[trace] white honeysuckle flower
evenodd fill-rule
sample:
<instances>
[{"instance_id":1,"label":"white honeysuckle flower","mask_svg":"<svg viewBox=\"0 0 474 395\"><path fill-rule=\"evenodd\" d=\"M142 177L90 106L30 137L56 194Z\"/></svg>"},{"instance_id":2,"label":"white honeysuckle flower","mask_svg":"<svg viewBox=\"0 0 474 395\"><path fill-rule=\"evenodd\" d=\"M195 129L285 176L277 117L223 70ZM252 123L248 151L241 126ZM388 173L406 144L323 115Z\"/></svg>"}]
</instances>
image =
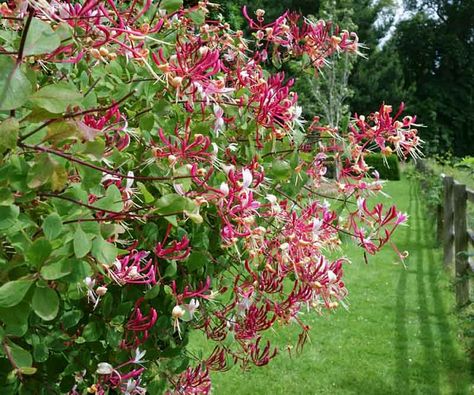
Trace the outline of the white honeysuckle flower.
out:
<instances>
[{"instance_id":1,"label":"white honeysuckle flower","mask_svg":"<svg viewBox=\"0 0 474 395\"><path fill-rule=\"evenodd\" d=\"M272 205L277 204L277 198L276 196L272 194L269 194L265 197Z\"/></svg>"},{"instance_id":2,"label":"white honeysuckle flower","mask_svg":"<svg viewBox=\"0 0 474 395\"><path fill-rule=\"evenodd\" d=\"M323 221L319 218L315 218L313 221L313 228L312 230L314 235L317 235L319 232L323 223Z\"/></svg>"},{"instance_id":3,"label":"white honeysuckle flower","mask_svg":"<svg viewBox=\"0 0 474 395\"><path fill-rule=\"evenodd\" d=\"M228 165L222 164L222 168L227 175L232 171L235 171L235 166L233 165Z\"/></svg>"},{"instance_id":4,"label":"white honeysuckle flower","mask_svg":"<svg viewBox=\"0 0 474 395\"><path fill-rule=\"evenodd\" d=\"M176 193L182 196L186 195L185 194L184 188L183 188L182 184L173 184L174 190L175 188Z\"/></svg>"},{"instance_id":5,"label":"white honeysuckle flower","mask_svg":"<svg viewBox=\"0 0 474 395\"><path fill-rule=\"evenodd\" d=\"M328 270L327 273L328 279L330 283L332 283L336 282L337 278L337 276L332 270Z\"/></svg>"},{"instance_id":6,"label":"white honeysuckle flower","mask_svg":"<svg viewBox=\"0 0 474 395\"><path fill-rule=\"evenodd\" d=\"M141 351L137 346L137 348L134 352L134 354L133 363L138 364L139 364L145 361L143 361L143 357L145 356L146 352L146 350Z\"/></svg>"},{"instance_id":7,"label":"white honeysuckle flower","mask_svg":"<svg viewBox=\"0 0 474 395\"><path fill-rule=\"evenodd\" d=\"M284 243L280 245L280 249L283 251L287 251L289 248L289 244L285 242L286 243Z\"/></svg>"},{"instance_id":8,"label":"white honeysuckle flower","mask_svg":"<svg viewBox=\"0 0 474 395\"><path fill-rule=\"evenodd\" d=\"M238 144L236 143L232 143L228 144L228 147L231 152L236 152L238 149Z\"/></svg>"},{"instance_id":9,"label":"white honeysuckle flower","mask_svg":"<svg viewBox=\"0 0 474 395\"><path fill-rule=\"evenodd\" d=\"M126 189L131 189L132 185L133 187L134 179L134 175L133 171L128 171L127 175L128 177L126 181Z\"/></svg>"},{"instance_id":10,"label":"white honeysuckle flower","mask_svg":"<svg viewBox=\"0 0 474 395\"><path fill-rule=\"evenodd\" d=\"M229 187L227 183L223 182L224 183L221 183L220 187L220 191L225 195L223 196L227 196L228 195L230 190L229 191Z\"/></svg>"},{"instance_id":11,"label":"white honeysuckle flower","mask_svg":"<svg viewBox=\"0 0 474 395\"><path fill-rule=\"evenodd\" d=\"M91 279L91 277L86 277L84 280L85 285L86 285L89 290L93 288L95 285L95 280Z\"/></svg>"},{"instance_id":12,"label":"white honeysuckle flower","mask_svg":"<svg viewBox=\"0 0 474 395\"><path fill-rule=\"evenodd\" d=\"M251 185L253 181L253 177L251 171L247 169L242 170L243 186L244 189L248 189Z\"/></svg>"},{"instance_id":13,"label":"white honeysuckle flower","mask_svg":"<svg viewBox=\"0 0 474 395\"><path fill-rule=\"evenodd\" d=\"M217 138L223 129L225 122L223 117L224 113L223 109L217 104L214 104L213 109L214 114L216 119L215 120L214 129L213 129L216 136Z\"/></svg>"},{"instance_id":14,"label":"white honeysuckle flower","mask_svg":"<svg viewBox=\"0 0 474 395\"><path fill-rule=\"evenodd\" d=\"M190 303L184 305L184 309L188 312L191 318L191 320L194 316L194 314L199 307L200 304L198 300L194 299L191 299Z\"/></svg>"},{"instance_id":15,"label":"white honeysuckle flower","mask_svg":"<svg viewBox=\"0 0 474 395\"><path fill-rule=\"evenodd\" d=\"M364 205L365 199L361 197L358 197L357 200L357 206L359 213L363 213L364 207Z\"/></svg>"}]
</instances>

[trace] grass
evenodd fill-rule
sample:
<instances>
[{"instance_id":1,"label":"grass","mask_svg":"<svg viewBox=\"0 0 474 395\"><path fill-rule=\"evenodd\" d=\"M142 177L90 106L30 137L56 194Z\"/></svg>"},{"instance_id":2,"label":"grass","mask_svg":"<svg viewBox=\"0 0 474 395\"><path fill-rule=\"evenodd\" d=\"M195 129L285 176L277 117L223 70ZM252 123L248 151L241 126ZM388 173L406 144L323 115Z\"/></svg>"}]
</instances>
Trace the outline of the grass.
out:
<instances>
[{"instance_id":1,"label":"grass","mask_svg":"<svg viewBox=\"0 0 474 395\"><path fill-rule=\"evenodd\" d=\"M351 249L348 254L353 257L353 264L346 268L346 282L349 289L350 311L341 309L321 317L307 314L304 320L312 326L311 341L298 356L285 351L287 344L295 342L297 335L295 327L281 328L270 336L274 345L278 345L283 351L267 366L243 372L237 367L228 372L212 374L214 393L218 395L308 394L464 394L474 393L472 381L472 368L460 342L452 288L446 272L442 269L440 253L433 239L433 228L423 209L423 203L415 187L405 180L389 182L386 189L400 209L408 211L410 215L410 226L399 230L395 241L401 249L410 251L406 269L396 261L394 253L388 248L365 264L360 250ZM191 343L192 351L208 351L213 347L197 335Z\"/></svg>"}]
</instances>

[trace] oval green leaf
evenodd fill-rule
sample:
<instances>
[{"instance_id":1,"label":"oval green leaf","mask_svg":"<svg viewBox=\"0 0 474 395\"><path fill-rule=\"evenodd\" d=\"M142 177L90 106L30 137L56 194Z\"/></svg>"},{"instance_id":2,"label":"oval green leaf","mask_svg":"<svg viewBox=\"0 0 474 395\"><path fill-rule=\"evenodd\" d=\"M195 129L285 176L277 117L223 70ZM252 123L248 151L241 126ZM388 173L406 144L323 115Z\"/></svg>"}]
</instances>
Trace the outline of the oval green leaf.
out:
<instances>
[{"instance_id":1,"label":"oval green leaf","mask_svg":"<svg viewBox=\"0 0 474 395\"><path fill-rule=\"evenodd\" d=\"M0 287L0 307L10 307L15 306L21 302L25 296L29 289L33 283L33 280L22 279L8 282L4 284Z\"/></svg>"},{"instance_id":2,"label":"oval green leaf","mask_svg":"<svg viewBox=\"0 0 474 395\"><path fill-rule=\"evenodd\" d=\"M57 315L59 310L59 298L56 291L48 287L44 288L37 287L33 296L32 303L32 307L34 312L41 318L46 321L50 321L54 319Z\"/></svg>"}]
</instances>

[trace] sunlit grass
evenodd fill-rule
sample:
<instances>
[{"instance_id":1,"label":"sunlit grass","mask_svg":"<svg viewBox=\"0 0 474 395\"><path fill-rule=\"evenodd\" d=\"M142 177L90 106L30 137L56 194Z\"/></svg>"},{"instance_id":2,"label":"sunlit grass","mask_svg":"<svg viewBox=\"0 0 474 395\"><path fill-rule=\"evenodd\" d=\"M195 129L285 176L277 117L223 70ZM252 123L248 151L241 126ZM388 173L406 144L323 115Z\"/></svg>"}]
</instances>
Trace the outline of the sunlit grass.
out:
<instances>
[{"instance_id":1,"label":"sunlit grass","mask_svg":"<svg viewBox=\"0 0 474 395\"><path fill-rule=\"evenodd\" d=\"M454 308L454 299L448 276L441 267L440 253L433 239L433 228L423 208L423 203L414 186L404 180L388 183L387 191L400 209L409 211L411 225L400 230L394 240L401 249L410 251L406 269L397 261L396 256L389 247L365 264L362 253L353 247L347 254L353 258L353 265L346 267L346 281L349 292L350 311L341 309L321 317L309 313L303 317L312 326L311 341L298 356L284 351L287 345L296 342L298 327L281 328L271 336L272 342L283 350L268 366L243 373L238 367L226 373L213 373L214 395L263 394L466 394L474 392L467 355L463 351L458 338L458 324ZM194 351L209 351L211 345L196 335L191 344Z\"/></svg>"}]
</instances>

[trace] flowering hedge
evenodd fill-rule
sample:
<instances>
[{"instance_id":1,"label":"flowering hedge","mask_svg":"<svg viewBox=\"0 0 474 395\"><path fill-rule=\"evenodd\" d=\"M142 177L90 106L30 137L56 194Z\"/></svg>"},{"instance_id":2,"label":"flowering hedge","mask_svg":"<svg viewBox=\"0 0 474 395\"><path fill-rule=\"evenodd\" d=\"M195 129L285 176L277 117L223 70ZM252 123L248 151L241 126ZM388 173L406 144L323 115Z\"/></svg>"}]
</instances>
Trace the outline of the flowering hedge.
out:
<instances>
[{"instance_id":1,"label":"flowering hedge","mask_svg":"<svg viewBox=\"0 0 474 395\"><path fill-rule=\"evenodd\" d=\"M203 394L210 392L209 371L224 371L234 366L265 365L278 353L266 338L267 330L289 324L301 327L298 345L303 346L309 329L299 312L313 310L319 313L342 306L347 292L343 279L343 267L348 261L341 250L341 236L360 246L368 254L374 254L389 242L394 229L407 218L394 207L368 206L366 198L381 191L382 183L363 160L371 150L417 156L419 144L414 117L401 118L402 108L394 114L388 104L366 117L356 115L343 130L330 129L315 120L304 122L292 84L282 71L270 72L291 61L310 73L316 73L340 52L358 53L357 36L323 21L313 23L294 13L286 13L272 23L265 20L263 9L254 16L243 10L249 26L249 38L216 17L215 5L205 1L185 10L181 0L142 1L86 0L31 0L5 2L0 5L0 338L0 379L3 393L91 393L156 394L160 393ZM212 354L198 358L185 351L190 330L200 330L215 347ZM327 164L336 169L334 178L325 178Z\"/></svg>"}]
</instances>

